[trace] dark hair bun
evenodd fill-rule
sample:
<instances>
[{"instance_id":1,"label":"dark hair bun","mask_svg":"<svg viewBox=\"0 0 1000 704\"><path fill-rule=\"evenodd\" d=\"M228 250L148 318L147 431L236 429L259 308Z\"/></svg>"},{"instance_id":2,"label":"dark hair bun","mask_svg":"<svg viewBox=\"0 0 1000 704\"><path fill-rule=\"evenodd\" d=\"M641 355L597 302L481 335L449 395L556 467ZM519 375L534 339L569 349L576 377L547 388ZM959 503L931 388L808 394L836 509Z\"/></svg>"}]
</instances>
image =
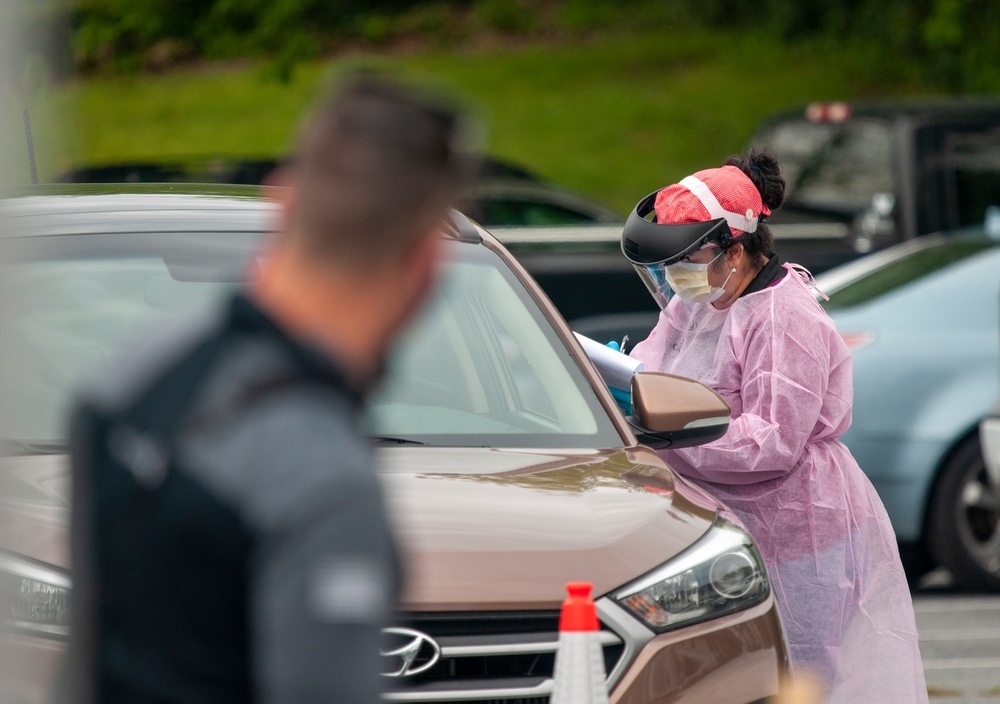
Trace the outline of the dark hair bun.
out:
<instances>
[{"instance_id":1,"label":"dark hair bun","mask_svg":"<svg viewBox=\"0 0 1000 704\"><path fill-rule=\"evenodd\" d=\"M737 167L749 177L757 188L765 205L772 211L776 210L783 204L785 197L786 183L780 172L780 166L776 155L772 152L765 150L757 150L751 149L743 155L728 157L723 164Z\"/></svg>"}]
</instances>

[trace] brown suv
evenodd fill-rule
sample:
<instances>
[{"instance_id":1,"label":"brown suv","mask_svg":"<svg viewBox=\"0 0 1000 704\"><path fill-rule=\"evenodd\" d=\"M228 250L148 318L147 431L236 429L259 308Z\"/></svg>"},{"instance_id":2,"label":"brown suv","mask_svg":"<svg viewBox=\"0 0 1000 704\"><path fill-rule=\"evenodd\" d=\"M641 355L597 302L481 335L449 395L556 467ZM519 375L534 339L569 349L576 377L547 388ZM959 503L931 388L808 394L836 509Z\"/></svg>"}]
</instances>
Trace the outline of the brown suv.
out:
<instances>
[{"instance_id":1,"label":"brown suv","mask_svg":"<svg viewBox=\"0 0 1000 704\"><path fill-rule=\"evenodd\" d=\"M396 627L385 632L385 653L408 646L412 657L385 656L389 701L536 703L548 701L557 640L557 610L567 581L586 580L595 583L609 687L615 702L684 702L749 704L774 695L788 664L781 629L764 566L753 542L713 499L675 475L651 448L705 442L726 432L729 408L712 392L694 381L643 373L633 381L634 416L625 417L567 326L530 277L493 238L457 215L441 294L399 348L394 380L374 402L368 423L381 451L385 491L407 559L407 589ZM13 199L3 203L4 257L21 259L5 278L16 290L9 328L18 344L4 361L3 463L0 472L0 596L7 621L4 642L16 660L19 701L41 701L51 681L70 621L65 607L69 578L66 550L66 459L60 441L69 388L138 324L153 325L160 314L197 309L237 282L272 216L268 204L254 198L118 193Z\"/></svg>"}]
</instances>

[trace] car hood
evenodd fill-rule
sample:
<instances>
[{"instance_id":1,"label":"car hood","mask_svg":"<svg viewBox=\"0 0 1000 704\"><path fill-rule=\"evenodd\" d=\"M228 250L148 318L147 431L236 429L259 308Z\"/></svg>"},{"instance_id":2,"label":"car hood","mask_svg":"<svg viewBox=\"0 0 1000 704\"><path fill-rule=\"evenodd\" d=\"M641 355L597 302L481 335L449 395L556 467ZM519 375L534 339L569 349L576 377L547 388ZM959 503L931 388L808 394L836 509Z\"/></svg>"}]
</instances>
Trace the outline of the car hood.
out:
<instances>
[{"instance_id":1,"label":"car hood","mask_svg":"<svg viewBox=\"0 0 1000 704\"><path fill-rule=\"evenodd\" d=\"M564 597L566 581L592 581L595 595L605 594L652 570L690 546L712 526L719 505L704 493L676 478L653 451L643 448L590 451L404 447L383 450L381 475L389 508L405 557L405 610L500 610L557 608Z\"/></svg>"},{"instance_id":2,"label":"car hood","mask_svg":"<svg viewBox=\"0 0 1000 704\"><path fill-rule=\"evenodd\" d=\"M711 527L719 507L716 500L675 476L656 454L645 448L588 451L402 447L379 452L386 503L402 550L405 572L404 609L421 610L550 609L560 605L568 581L593 581L595 595L602 595L652 570L691 545ZM66 455L0 457L0 548L68 569L69 477Z\"/></svg>"}]
</instances>

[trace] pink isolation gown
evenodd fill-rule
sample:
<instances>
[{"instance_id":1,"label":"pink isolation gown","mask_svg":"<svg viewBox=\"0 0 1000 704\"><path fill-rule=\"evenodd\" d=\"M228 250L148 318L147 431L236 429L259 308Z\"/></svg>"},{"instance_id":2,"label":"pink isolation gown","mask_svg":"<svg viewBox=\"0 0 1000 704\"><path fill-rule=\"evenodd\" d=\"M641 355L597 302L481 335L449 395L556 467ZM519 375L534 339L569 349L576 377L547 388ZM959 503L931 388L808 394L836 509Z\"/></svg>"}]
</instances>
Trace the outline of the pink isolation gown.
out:
<instances>
[{"instance_id":1,"label":"pink isolation gown","mask_svg":"<svg viewBox=\"0 0 1000 704\"><path fill-rule=\"evenodd\" d=\"M928 701L913 610L892 527L879 497L839 436L850 426L853 391L851 356L832 322L806 285L807 275L786 264L788 274L768 288L743 296L725 310L673 297L652 333L630 353L649 369L697 379L720 393L732 407L731 427L723 438L701 446L661 452L676 472L695 481L731 508L757 542L766 563L790 649L793 673L808 669L825 681L829 702L837 704L899 704Z\"/></svg>"}]
</instances>

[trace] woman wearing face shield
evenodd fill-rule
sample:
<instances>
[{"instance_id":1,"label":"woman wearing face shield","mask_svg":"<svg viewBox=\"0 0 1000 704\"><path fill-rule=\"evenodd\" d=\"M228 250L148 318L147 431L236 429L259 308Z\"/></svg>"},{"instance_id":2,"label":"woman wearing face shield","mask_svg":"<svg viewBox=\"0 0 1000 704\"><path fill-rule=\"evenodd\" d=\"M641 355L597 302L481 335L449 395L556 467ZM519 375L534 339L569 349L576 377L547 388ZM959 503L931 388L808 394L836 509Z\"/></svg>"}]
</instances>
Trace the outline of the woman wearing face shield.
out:
<instances>
[{"instance_id":1,"label":"woman wearing face shield","mask_svg":"<svg viewBox=\"0 0 1000 704\"><path fill-rule=\"evenodd\" d=\"M789 644L793 673L808 672L822 681L830 703L873 704L927 702L912 604L892 528L879 497L839 437L850 426L853 389L850 353L811 290L811 276L798 266L783 263L772 249L773 239L763 220L783 203L785 186L775 157L753 151L742 157L730 157L721 168L703 170L640 201L623 230L622 249L663 310L654 331L630 353L649 369L693 378L715 389L732 407L732 421L725 437L698 447L661 451L674 470L712 492L738 516L763 553Z\"/></svg>"}]
</instances>

